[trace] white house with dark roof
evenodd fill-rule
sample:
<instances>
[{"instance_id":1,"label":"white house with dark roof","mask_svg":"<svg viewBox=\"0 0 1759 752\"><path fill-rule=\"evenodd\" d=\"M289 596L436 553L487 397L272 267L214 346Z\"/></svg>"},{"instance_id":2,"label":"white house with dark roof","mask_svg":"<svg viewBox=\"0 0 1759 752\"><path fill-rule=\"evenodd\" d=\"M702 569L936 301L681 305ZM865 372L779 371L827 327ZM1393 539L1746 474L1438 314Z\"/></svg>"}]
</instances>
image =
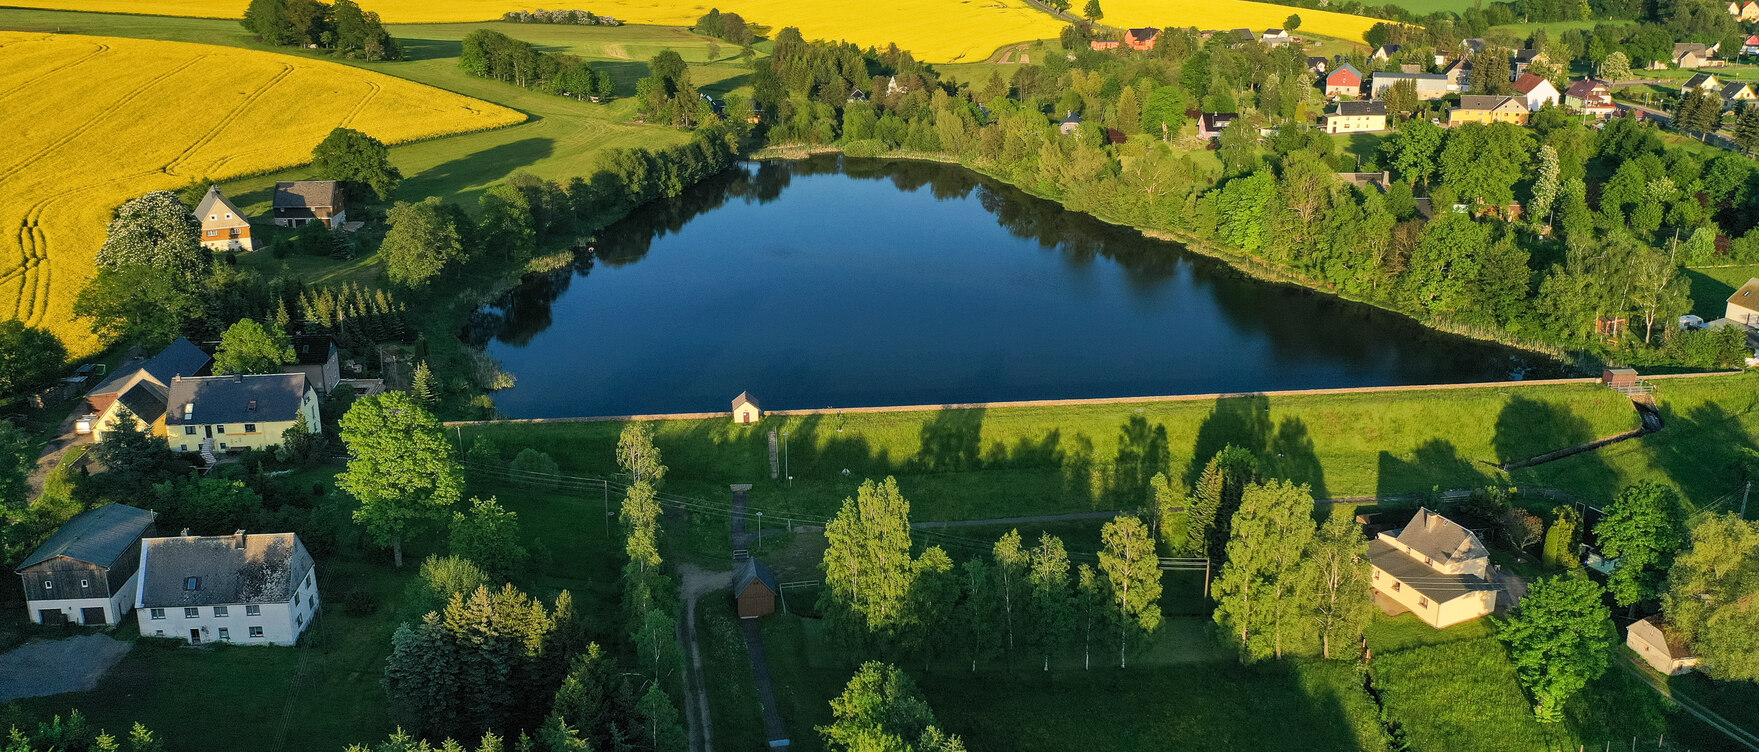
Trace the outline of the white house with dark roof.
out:
<instances>
[{"instance_id":1,"label":"white house with dark roof","mask_svg":"<svg viewBox=\"0 0 1759 752\"><path fill-rule=\"evenodd\" d=\"M165 423L167 441L174 450L183 452L258 449L280 444L283 433L297 421L303 421L314 434L321 430L318 393L303 372L293 373L234 375L174 379L168 389Z\"/></svg>"},{"instance_id":2,"label":"white house with dark roof","mask_svg":"<svg viewBox=\"0 0 1759 752\"><path fill-rule=\"evenodd\" d=\"M1453 81L1445 74L1406 73L1381 71L1371 75L1371 99L1383 99L1385 90L1402 82L1412 82L1417 96L1420 100L1433 100L1442 98L1451 91L1455 91Z\"/></svg>"},{"instance_id":3,"label":"white house with dark roof","mask_svg":"<svg viewBox=\"0 0 1759 752\"><path fill-rule=\"evenodd\" d=\"M39 624L77 624L91 626L118 624L135 605L140 541L153 530L154 512L118 504L109 504L73 516L14 570L20 576L30 621Z\"/></svg>"},{"instance_id":4,"label":"white house with dark roof","mask_svg":"<svg viewBox=\"0 0 1759 752\"><path fill-rule=\"evenodd\" d=\"M273 196L273 220L276 225L287 227L298 227L312 221L323 221L333 229L340 229L346 221L346 208L340 184L335 181L285 181L276 183Z\"/></svg>"},{"instance_id":5,"label":"white house with dark roof","mask_svg":"<svg viewBox=\"0 0 1759 752\"><path fill-rule=\"evenodd\" d=\"M1439 629L1486 615L1495 610L1497 586L1492 583L1488 551L1474 533L1426 508L1420 508L1405 528L1380 535L1369 543L1374 599L1387 612L1410 611L1426 623Z\"/></svg>"},{"instance_id":6,"label":"white house with dark roof","mask_svg":"<svg viewBox=\"0 0 1759 752\"><path fill-rule=\"evenodd\" d=\"M146 538L140 548L137 621L142 635L175 638L194 644L217 642L275 645L294 645L320 609L314 562L295 533L247 534L241 530L231 535Z\"/></svg>"}]
</instances>

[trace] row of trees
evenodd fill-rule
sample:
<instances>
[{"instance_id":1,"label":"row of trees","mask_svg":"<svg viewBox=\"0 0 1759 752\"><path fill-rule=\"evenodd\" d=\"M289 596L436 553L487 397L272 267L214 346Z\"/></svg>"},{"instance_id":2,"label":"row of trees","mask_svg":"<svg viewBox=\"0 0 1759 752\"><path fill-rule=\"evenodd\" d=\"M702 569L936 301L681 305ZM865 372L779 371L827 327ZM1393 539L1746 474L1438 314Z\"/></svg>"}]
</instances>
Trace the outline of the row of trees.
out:
<instances>
[{"instance_id":1,"label":"row of trees","mask_svg":"<svg viewBox=\"0 0 1759 752\"><path fill-rule=\"evenodd\" d=\"M499 80L522 87L579 100L599 102L607 99L613 94L613 83L607 70L594 70L585 60L573 55L542 52L530 44L489 29L477 29L463 38L459 66L467 74Z\"/></svg>"},{"instance_id":2,"label":"row of trees","mask_svg":"<svg viewBox=\"0 0 1759 752\"><path fill-rule=\"evenodd\" d=\"M466 269L477 259L495 262L522 261L533 256L543 241L574 238L650 200L678 195L684 188L731 165L736 155L732 135L724 128L703 128L694 133L690 142L655 152L642 149L612 150L603 157L601 169L588 178L574 177L565 185L521 173L483 193L475 219L459 207L432 196L420 202L397 202L387 213L388 230L380 249L390 280L404 287L419 288Z\"/></svg>"},{"instance_id":3,"label":"row of trees","mask_svg":"<svg viewBox=\"0 0 1759 752\"><path fill-rule=\"evenodd\" d=\"M325 48L347 57L358 58L369 62L402 59L402 49L398 42L389 35L376 12L364 10L352 0L338 0L333 4L312 0L251 0L240 23L262 41L272 45Z\"/></svg>"},{"instance_id":4,"label":"row of trees","mask_svg":"<svg viewBox=\"0 0 1759 752\"><path fill-rule=\"evenodd\" d=\"M1095 649L1117 651L1120 667L1126 667L1130 648L1161 623L1159 561L1149 529L1138 517L1121 517L1108 523L1101 534L1105 544L1095 563L1073 565L1061 539L1047 534L1026 546L1016 530L1000 538L987 561L979 556L957 566L941 546L929 546L913 557L908 503L891 477L881 483L866 481L826 527L827 548L821 565L826 582L818 605L836 637L851 647L883 653L916 655L927 663L939 658L955 658L976 670L978 663L1000 655L1036 657L1047 671L1052 658L1077 649L1088 667Z\"/></svg>"}]
</instances>

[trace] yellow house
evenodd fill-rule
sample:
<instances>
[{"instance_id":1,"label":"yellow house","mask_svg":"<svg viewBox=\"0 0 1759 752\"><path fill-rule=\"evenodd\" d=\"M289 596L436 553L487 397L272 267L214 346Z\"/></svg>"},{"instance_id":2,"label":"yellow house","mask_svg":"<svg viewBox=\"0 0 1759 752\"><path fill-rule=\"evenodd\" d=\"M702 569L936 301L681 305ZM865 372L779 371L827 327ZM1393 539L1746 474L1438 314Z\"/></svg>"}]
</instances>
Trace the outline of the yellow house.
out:
<instances>
[{"instance_id":1,"label":"yellow house","mask_svg":"<svg viewBox=\"0 0 1759 752\"><path fill-rule=\"evenodd\" d=\"M321 431L317 392L304 373L264 374L216 376L174 379L169 388L164 420L168 443L176 451L208 451L217 452L264 448L280 444L283 433L298 420L314 433Z\"/></svg>"},{"instance_id":2,"label":"yellow house","mask_svg":"<svg viewBox=\"0 0 1759 752\"><path fill-rule=\"evenodd\" d=\"M137 426L149 428L154 435L164 436L165 399L169 385L178 376L197 376L208 368L211 358L207 353L186 339L180 337L160 353L132 368L119 369L86 396L87 413L77 421L76 430L81 433L91 433L96 440L102 440L104 433L116 426L124 408L136 417Z\"/></svg>"},{"instance_id":3,"label":"yellow house","mask_svg":"<svg viewBox=\"0 0 1759 752\"><path fill-rule=\"evenodd\" d=\"M1746 326L1759 326L1759 278L1752 278L1727 299L1724 318Z\"/></svg>"},{"instance_id":4,"label":"yellow house","mask_svg":"<svg viewBox=\"0 0 1759 752\"><path fill-rule=\"evenodd\" d=\"M1688 673L1699 663L1699 659L1691 656L1682 639L1676 635L1670 635L1668 625L1657 617L1649 617L1633 623L1627 632L1627 646L1641 657L1656 671L1669 675L1678 675Z\"/></svg>"},{"instance_id":5,"label":"yellow house","mask_svg":"<svg viewBox=\"0 0 1759 752\"><path fill-rule=\"evenodd\" d=\"M1497 586L1491 583L1488 552L1474 533L1423 507L1402 530L1382 534L1369 543L1374 599L1382 609L1390 612L1409 611L1434 628L1443 628L1489 614L1495 609Z\"/></svg>"},{"instance_id":6,"label":"yellow house","mask_svg":"<svg viewBox=\"0 0 1759 752\"><path fill-rule=\"evenodd\" d=\"M1449 110L1448 126L1453 127L1467 123L1491 123L1502 122L1526 125L1530 112L1524 98L1492 95L1463 95L1459 106Z\"/></svg>"},{"instance_id":7,"label":"yellow house","mask_svg":"<svg viewBox=\"0 0 1759 752\"><path fill-rule=\"evenodd\" d=\"M762 419L762 410L755 398L747 392L742 392L731 402L734 423L747 424L756 422Z\"/></svg>"}]
</instances>

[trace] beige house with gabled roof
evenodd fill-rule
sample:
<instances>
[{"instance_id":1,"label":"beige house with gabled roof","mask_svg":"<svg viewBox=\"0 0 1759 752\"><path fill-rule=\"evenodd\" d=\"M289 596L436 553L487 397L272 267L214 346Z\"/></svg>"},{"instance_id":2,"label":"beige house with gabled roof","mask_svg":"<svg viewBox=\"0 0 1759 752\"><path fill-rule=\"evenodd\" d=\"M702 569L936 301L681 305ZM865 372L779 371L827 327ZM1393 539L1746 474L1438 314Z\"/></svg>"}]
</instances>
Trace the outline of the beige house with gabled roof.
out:
<instances>
[{"instance_id":1,"label":"beige house with gabled roof","mask_svg":"<svg viewBox=\"0 0 1759 752\"><path fill-rule=\"evenodd\" d=\"M762 411L758 401L747 392L742 392L731 402L733 419L735 423L750 424L762 419Z\"/></svg>"},{"instance_id":2,"label":"beige house with gabled roof","mask_svg":"<svg viewBox=\"0 0 1759 752\"><path fill-rule=\"evenodd\" d=\"M1725 308L1725 318L1748 327L1759 326L1759 278L1752 278L1728 298Z\"/></svg>"},{"instance_id":3,"label":"beige house with gabled roof","mask_svg":"<svg viewBox=\"0 0 1759 752\"><path fill-rule=\"evenodd\" d=\"M204 247L217 251L251 251L256 247L251 235L251 227L243 212L213 185L193 212L201 224L201 242Z\"/></svg>"},{"instance_id":4,"label":"beige house with gabled roof","mask_svg":"<svg viewBox=\"0 0 1759 752\"><path fill-rule=\"evenodd\" d=\"M1669 626L1657 615L1634 622L1628 629L1626 645L1658 672L1669 675L1678 675L1688 673L1699 663L1699 658L1692 656L1683 638L1673 633Z\"/></svg>"},{"instance_id":5,"label":"beige house with gabled roof","mask_svg":"<svg viewBox=\"0 0 1759 752\"><path fill-rule=\"evenodd\" d=\"M1374 597L1379 607L1390 612L1409 611L1434 628L1443 628L1489 614L1495 609L1497 586L1492 583L1488 552L1476 534L1426 508L1420 508L1404 529L1381 533L1369 546Z\"/></svg>"}]
</instances>

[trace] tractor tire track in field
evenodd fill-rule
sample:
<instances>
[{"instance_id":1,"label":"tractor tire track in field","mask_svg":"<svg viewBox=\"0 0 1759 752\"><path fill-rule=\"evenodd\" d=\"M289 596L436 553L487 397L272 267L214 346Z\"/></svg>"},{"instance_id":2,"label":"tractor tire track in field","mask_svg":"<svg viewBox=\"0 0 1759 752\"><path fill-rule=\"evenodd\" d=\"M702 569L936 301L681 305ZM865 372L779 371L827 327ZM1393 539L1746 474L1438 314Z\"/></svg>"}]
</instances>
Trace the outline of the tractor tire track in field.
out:
<instances>
[{"instance_id":1,"label":"tractor tire track in field","mask_svg":"<svg viewBox=\"0 0 1759 752\"><path fill-rule=\"evenodd\" d=\"M0 91L0 102L16 93L32 86L45 79L104 54L112 48L106 44L99 44L94 52L83 57L65 63L4 91Z\"/></svg>"},{"instance_id":2,"label":"tractor tire track in field","mask_svg":"<svg viewBox=\"0 0 1759 752\"><path fill-rule=\"evenodd\" d=\"M364 111L367 107L382 91L382 86L370 80L367 82L372 88L342 120L339 127L350 127L357 116Z\"/></svg>"},{"instance_id":3,"label":"tractor tire track in field","mask_svg":"<svg viewBox=\"0 0 1759 752\"><path fill-rule=\"evenodd\" d=\"M205 54L196 56L149 80L110 103L104 114L90 119L21 161L0 170L0 180L18 173L51 154L111 117L126 110L129 105L166 80L211 56Z\"/></svg>"},{"instance_id":4,"label":"tractor tire track in field","mask_svg":"<svg viewBox=\"0 0 1759 752\"><path fill-rule=\"evenodd\" d=\"M231 125L239 119L247 109L268 92L282 83L298 69L294 65L283 64L282 70L261 86L249 94L205 133L194 141L181 153L161 169L166 175L179 176L178 168L195 156L196 153L214 140Z\"/></svg>"}]
</instances>

